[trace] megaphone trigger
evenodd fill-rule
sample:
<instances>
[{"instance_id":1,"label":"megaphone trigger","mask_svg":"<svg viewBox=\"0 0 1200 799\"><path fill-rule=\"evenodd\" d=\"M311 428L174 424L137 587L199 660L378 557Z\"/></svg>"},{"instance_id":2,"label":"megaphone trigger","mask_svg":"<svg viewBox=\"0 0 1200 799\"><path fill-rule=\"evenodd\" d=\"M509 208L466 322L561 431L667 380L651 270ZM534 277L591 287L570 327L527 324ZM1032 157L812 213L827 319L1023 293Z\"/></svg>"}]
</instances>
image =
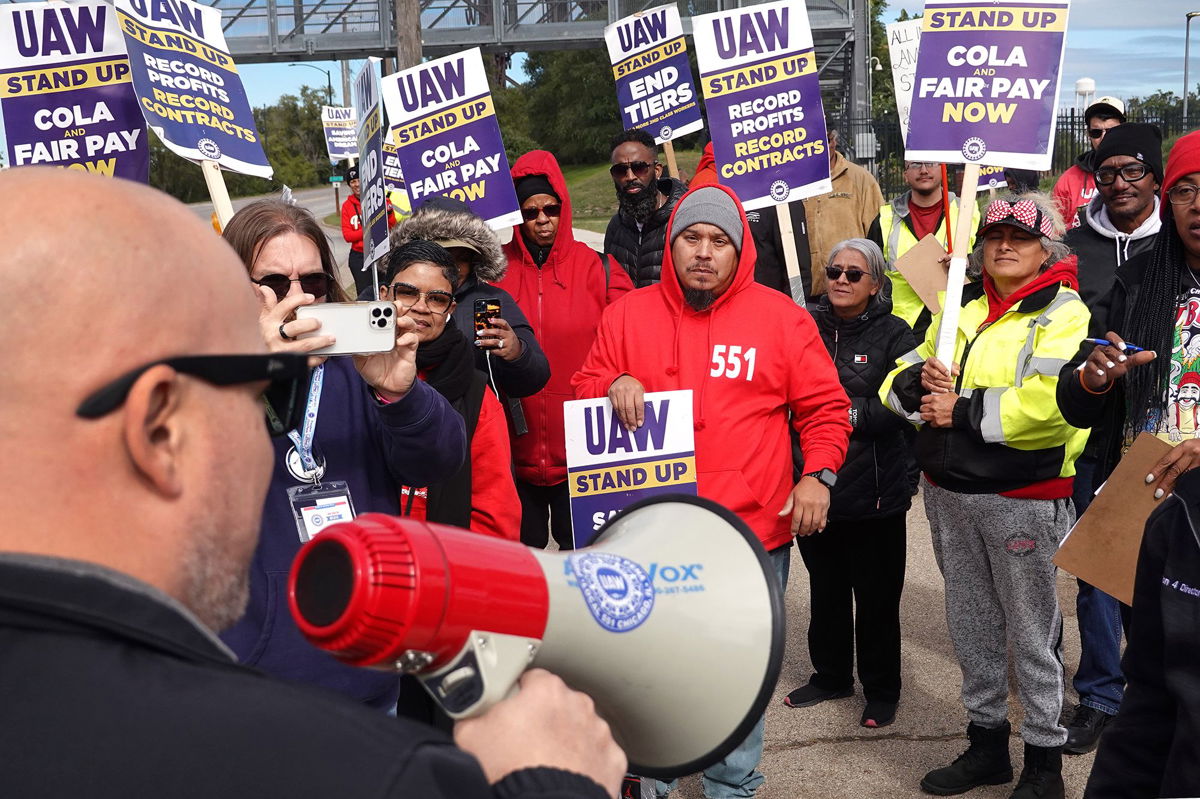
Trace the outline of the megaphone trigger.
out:
<instances>
[{"instance_id":1,"label":"megaphone trigger","mask_svg":"<svg viewBox=\"0 0 1200 799\"><path fill-rule=\"evenodd\" d=\"M370 513L330 528L300 549L289 582L291 609L304 636L349 664L413 672L446 712L457 718L479 714L512 693L526 668L545 668L591 697L629 759L631 772L666 779L701 770L734 750L761 717L779 676L784 644L783 592L770 561L754 534L734 514L712 501L688 495L662 495L633 504L607 523L590 547L572 552L547 552L449 527Z\"/></svg>"}]
</instances>

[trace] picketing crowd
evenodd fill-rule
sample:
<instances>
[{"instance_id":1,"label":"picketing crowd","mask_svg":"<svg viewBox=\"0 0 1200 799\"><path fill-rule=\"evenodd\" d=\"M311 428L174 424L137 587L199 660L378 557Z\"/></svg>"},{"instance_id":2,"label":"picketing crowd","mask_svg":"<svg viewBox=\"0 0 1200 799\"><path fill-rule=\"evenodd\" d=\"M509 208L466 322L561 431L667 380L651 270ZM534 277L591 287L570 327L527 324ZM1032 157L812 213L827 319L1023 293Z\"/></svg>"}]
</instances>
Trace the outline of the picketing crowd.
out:
<instances>
[{"instance_id":1,"label":"picketing crowd","mask_svg":"<svg viewBox=\"0 0 1200 799\"><path fill-rule=\"evenodd\" d=\"M600 253L574 238L569 188L553 153L526 152L510 170L523 217L506 245L460 200L435 196L391 227L391 248L375 275L358 268L353 294L395 302L397 343L390 352L327 359L309 354L334 342L298 308L351 299L322 226L302 207L258 199L236 212L218 237L180 205L136 184L28 167L0 174L5 288L0 294L0 359L10 366L0 414L9 521L0 526L0 781L12 795L171 796L616 796L627 762L588 698L541 670L524 675L520 691L477 718L453 724L412 678L346 666L304 640L287 610L288 567L311 533L303 510L318 502L448 524L538 547L572 548L563 402L605 396L628 430L643 424L646 392L691 389L698 492L732 510L759 538L785 588L794 543L809 575L811 677L783 700L797 710L863 691L862 727L904 723L900 611L912 497L924 499L968 721L965 753L921 779L922 790L942 796L1014 781L1008 714L1010 672L1024 711L1017 799L1064 796L1061 756L1099 750L1087 797L1197 796L1198 670L1192 653L1200 623L1200 541L1190 518L1200 506L1200 362L1200 132L1181 137L1164 161L1158 128L1125 120L1120 101L1105 97L1086 111L1092 145L1049 196L1030 190L1038 177L1011 171L1010 192L972 211L969 267L950 364L936 359L939 323L895 263L930 234L948 250L960 211L937 163L904 162L905 193L886 201L869 172L845 158L830 131L831 192L788 205L792 241L774 211L748 211L718 179L711 146L688 183L666 173L651 135L625 130L612 140L611 173L618 201ZM1083 655L1073 678L1080 703L1067 715L1054 552L1139 432L1175 445L1146 478L1163 504L1145 530L1132 609L1081 581L1077 604ZM701 780L712 799L752 796L762 783L763 721ZM34 192L68 195L94 209L64 236L27 197ZM357 195L342 213L344 236L363 263ZM807 308L793 300L784 252L796 250Z\"/></svg>"}]
</instances>

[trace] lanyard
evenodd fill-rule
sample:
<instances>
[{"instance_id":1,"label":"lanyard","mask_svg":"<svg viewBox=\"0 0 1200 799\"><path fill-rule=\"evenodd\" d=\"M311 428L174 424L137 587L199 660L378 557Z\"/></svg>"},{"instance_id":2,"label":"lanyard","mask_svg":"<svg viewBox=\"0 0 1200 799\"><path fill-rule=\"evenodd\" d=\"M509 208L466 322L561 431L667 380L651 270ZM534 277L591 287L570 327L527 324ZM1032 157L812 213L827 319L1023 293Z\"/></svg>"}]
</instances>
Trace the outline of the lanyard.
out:
<instances>
[{"instance_id":1,"label":"lanyard","mask_svg":"<svg viewBox=\"0 0 1200 799\"><path fill-rule=\"evenodd\" d=\"M288 433L288 437L293 443L305 469L315 475L317 470L317 465L312 453L312 449L322 390L324 364L320 364L312 371L307 402L302 426L300 431L293 430ZM315 477L313 482L320 482Z\"/></svg>"}]
</instances>

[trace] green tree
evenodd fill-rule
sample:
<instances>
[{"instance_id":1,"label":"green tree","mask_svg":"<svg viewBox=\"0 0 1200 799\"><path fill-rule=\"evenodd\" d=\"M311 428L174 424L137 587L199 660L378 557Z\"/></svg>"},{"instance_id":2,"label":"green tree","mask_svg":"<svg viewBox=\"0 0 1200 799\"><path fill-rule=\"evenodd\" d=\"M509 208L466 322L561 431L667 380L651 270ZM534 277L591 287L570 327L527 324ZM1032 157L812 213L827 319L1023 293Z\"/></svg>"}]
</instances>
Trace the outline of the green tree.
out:
<instances>
[{"instance_id":1,"label":"green tree","mask_svg":"<svg viewBox=\"0 0 1200 799\"><path fill-rule=\"evenodd\" d=\"M870 20L871 56L879 61L869 61L867 68L871 70L872 80L871 102L874 119L888 118L895 119L897 114L889 48L885 22L883 16L888 7L886 0L870 0L871 19ZM896 21L908 19L907 11L902 9L900 17ZM876 63L882 68L878 71L873 70Z\"/></svg>"},{"instance_id":2,"label":"green tree","mask_svg":"<svg viewBox=\"0 0 1200 799\"><path fill-rule=\"evenodd\" d=\"M523 66L529 77L526 114L531 138L556 155L559 161L567 164L593 162L609 158L608 142L620 128L620 117L611 65L605 48L531 52Z\"/></svg>"}]
</instances>

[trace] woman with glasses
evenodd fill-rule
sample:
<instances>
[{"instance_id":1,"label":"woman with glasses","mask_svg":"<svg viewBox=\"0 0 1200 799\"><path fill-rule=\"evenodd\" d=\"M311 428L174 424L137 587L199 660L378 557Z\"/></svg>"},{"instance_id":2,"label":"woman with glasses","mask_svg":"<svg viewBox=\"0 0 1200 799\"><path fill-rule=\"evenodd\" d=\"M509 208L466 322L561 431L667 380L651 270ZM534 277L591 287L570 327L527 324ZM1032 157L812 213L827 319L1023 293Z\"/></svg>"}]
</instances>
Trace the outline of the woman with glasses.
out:
<instances>
[{"instance_id":1,"label":"woman with glasses","mask_svg":"<svg viewBox=\"0 0 1200 799\"><path fill-rule=\"evenodd\" d=\"M850 420L853 429L847 454L830 497L829 522L822 532L796 539L810 579L809 655L815 671L807 684L791 692L783 702L790 707L805 707L853 694L855 652L866 705L859 721L863 727L878 728L893 722L900 693L900 603L906 560L906 514L912 502L907 477L908 450L903 434L909 423L884 407L877 393L896 360L917 347L910 325L892 313L883 255L875 242L857 237L835 244L825 270L828 292L809 308L851 403Z\"/></svg>"},{"instance_id":2,"label":"woman with glasses","mask_svg":"<svg viewBox=\"0 0 1200 799\"><path fill-rule=\"evenodd\" d=\"M901 357L879 392L890 409L921 426L916 439L917 460L926 477L923 492L938 565L944 579L947 624L963 677L961 697L967 711L969 748L950 765L927 772L920 787L941 796L961 793L978 786L1011 782L1013 773L1009 752L1008 692L1011 665L1023 711L1024 764L1013 799L1064 797L1060 757L1068 733L1060 721L1064 687L1060 645L1062 624L1052 558L1075 517L1071 500L1075 462L1087 440L1087 431L1072 427L1059 412L1055 396L1062 368L1087 334L1089 314L1078 295L1075 264L1059 237L1063 225L1050 198L1036 193L997 199L987 207L970 261L982 270L982 281L964 286L951 363L943 366L934 355L943 314L936 315L921 346Z\"/></svg>"},{"instance_id":3,"label":"woman with glasses","mask_svg":"<svg viewBox=\"0 0 1200 799\"><path fill-rule=\"evenodd\" d=\"M466 445L462 419L438 392L417 378L417 325L404 317L397 321L397 345L390 353L316 360L301 426L275 441L275 466L263 514L263 526L251 573L250 601L244 617L221 636L242 662L289 681L320 685L387 712L394 709L400 685L398 676L347 667L305 641L288 613L287 574L299 546L328 524L368 511L398 515L401 484L424 485L448 478L462 466ZM257 200L233 215L222 235L243 261L261 301L260 327L271 351L305 353L332 342L329 336L320 336L318 319L295 320L296 307L344 299L333 276L334 262L329 243L316 220L304 209L275 200ZM297 340L304 332L318 335Z\"/></svg>"},{"instance_id":4,"label":"woman with glasses","mask_svg":"<svg viewBox=\"0 0 1200 799\"><path fill-rule=\"evenodd\" d=\"M550 378L544 390L520 400L529 432L512 438L517 484L522 506L521 542L539 548L547 546L549 528L560 549L573 548L566 468L563 402L575 399L570 382L592 346L604 308L634 287L627 273L609 257L601 255L573 237L570 199L562 173L552 153L532 150L518 159L511 170L524 221L514 227L513 239L504 247L509 269L499 284L513 296L531 324L550 364Z\"/></svg>"},{"instance_id":5,"label":"woman with glasses","mask_svg":"<svg viewBox=\"0 0 1200 799\"><path fill-rule=\"evenodd\" d=\"M401 500L401 514L504 538L519 540L520 507L511 469L511 452L506 421L497 397L487 388L487 376L476 368L472 343L452 321L455 307L454 293L459 273L452 254L434 242L413 240L391 251L387 261L385 280L380 289L380 298L394 301L403 314L414 321L419 343L416 358L420 378L438 391L464 419L471 448L461 469L451 478L425 487L403 486Z\"/></svg>"}]
</instances>

